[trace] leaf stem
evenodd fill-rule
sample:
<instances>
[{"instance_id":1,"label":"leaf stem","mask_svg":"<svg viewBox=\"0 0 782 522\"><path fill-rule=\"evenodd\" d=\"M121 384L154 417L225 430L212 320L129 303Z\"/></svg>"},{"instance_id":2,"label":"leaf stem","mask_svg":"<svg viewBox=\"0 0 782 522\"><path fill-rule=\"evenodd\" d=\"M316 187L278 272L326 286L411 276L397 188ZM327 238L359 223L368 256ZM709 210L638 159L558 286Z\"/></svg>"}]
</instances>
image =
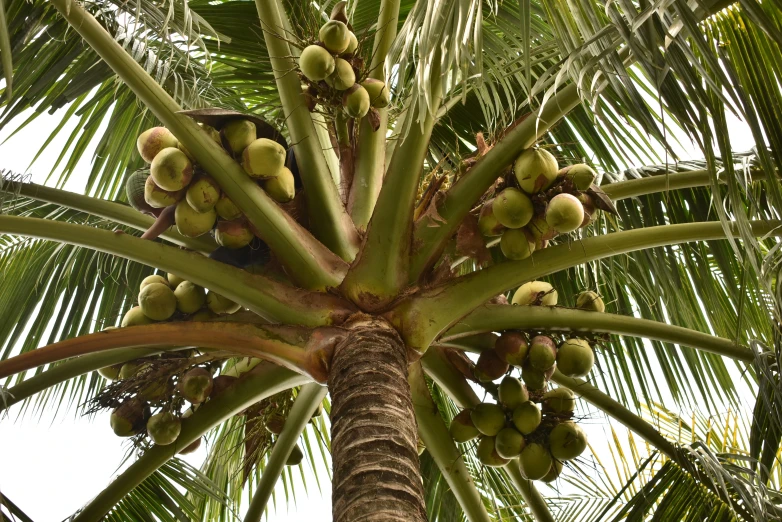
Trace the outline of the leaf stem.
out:
<instances>
[{"instance_id":1,"label":"leaf stem","mask_svg":"<svg viewBox=\"0 0 782 522\"><path fill-rule=\"evenodd\" d=\"M518 459L512 459L505 468L505 470L514 485L529 507L534 517L537 522L555 522L555 521L543 497L531 481L525 478L522 473Z\"/></svg>"}]
</instances>

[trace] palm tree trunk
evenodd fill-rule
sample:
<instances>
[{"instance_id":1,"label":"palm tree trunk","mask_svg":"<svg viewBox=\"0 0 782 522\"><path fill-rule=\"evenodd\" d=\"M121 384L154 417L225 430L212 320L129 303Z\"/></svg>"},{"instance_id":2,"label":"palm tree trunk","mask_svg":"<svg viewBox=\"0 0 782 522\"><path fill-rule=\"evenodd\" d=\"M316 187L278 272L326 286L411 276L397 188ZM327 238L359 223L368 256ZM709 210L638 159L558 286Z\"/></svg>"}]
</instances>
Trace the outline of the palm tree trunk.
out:
<instances>
[{"instance_id":1,"label":"palm tree trunk","mask_svg":"<svg viewBox=\"0 0 782 522\"><path fill-rule=\"evenodd\" d=\"M384 521L424 522L426 515L417 446L417 430L408 379L408 360L406 348L397 332L388 323L365 317L350 324L351 332L335 349L328 383L332 402L333 522Z\"/></svg>"}]
</instances>

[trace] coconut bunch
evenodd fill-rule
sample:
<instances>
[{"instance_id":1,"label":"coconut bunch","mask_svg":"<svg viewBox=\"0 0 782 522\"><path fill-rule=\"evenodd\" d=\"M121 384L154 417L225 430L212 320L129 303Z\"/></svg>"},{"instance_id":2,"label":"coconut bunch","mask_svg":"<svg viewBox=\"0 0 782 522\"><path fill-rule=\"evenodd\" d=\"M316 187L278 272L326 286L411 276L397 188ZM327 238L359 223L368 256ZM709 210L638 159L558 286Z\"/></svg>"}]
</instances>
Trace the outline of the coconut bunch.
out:
<instances>
[{"instance_id":1,"label":"coconut bunch","mask_svg":"<svg viewBox=\"0 0 782 522\"><path fill-rule=\"evenodd\" d=\"M482 205L479 215L479 229L485 237L500 237L500 248L505 257L512 260L521 260L530 256L534 251L546 248L548 241L560 234L567 234L589 225L599 207L613 212L613 207L607 197L600 198L602 191L593 184L597 173L586 164L571 165L560 170L554 156L544 149L527 149L516 159L506 187L492 199Z\"/></svg>"},{"instance_id":2,"label":"coconut bunch","mask_svg":"<svg viewBox=\"0 0 782 522\"><path fill-rule=\"evenodd\" d=\"M197 237L213 230L217 243L227 248L238 249L248 245L255 235L239 208L222 192L216 181L200 169L189 152L183 148L170 131L164 127L154 127L141 134L136 143L141 157L150 164L150 174L145 183L144 199L152 208L162 208L176 205L175 220L178 231L188 237ZM290 202L295 196L294 175L285 165L287 150L276 141L266 138L257 138L256 124L248 119L234 118L222 124L220 130L205 124L200 124L202 128L218 144L241 163L246 173L260 185L273 200L282 203Z\"/></svg>"},{"instance_id":3,"label":"coconut bunch","mask_svg":"<svg viewBox=\"0 0 782 522\"><path fill-rule=\"evenodd\" d=\"M563 462L577 458L586 448L586 437L583 431L572 419L575 406L575 398L571 391L563 388L556 388L539 397L529 393L527 387L517 378L508 375L503 378L498 388L498 403L481 403L472 408L463 410L453 418L450 427L450 434L456 442L464 443L478 438L477 457L485 465L493 467L503 467L517 457L522 471L527 479L551 482L559 476L563 468Z\"/></svg>"},{"instance_id":4,"label":"coconut bunch","mask_svg":"<svg viewBox=\"0 0 782 522\"><path fill-rule=\"evenodd\" d=\"M338 6L332 13L331 19L320 28L316 40L303 48L299 60L303 92L310 111L314 111L317 105L335 111L342 111L350 118L362 119L372 110L386 107L389 103L390 95L385 82L367 77L358 39L352 31L343 7Z\"/></svg>"}]
</instances>

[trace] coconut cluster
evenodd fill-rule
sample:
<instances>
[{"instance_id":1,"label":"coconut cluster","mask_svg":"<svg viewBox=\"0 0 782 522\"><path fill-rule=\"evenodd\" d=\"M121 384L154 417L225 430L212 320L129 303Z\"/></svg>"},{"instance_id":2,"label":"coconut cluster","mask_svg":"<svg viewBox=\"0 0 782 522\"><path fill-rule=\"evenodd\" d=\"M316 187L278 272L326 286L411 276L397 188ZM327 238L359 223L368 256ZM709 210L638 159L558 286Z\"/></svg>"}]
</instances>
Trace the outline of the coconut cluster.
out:
<instances>
[{"instance_id":1,"label":"coconut cluster","mask_svg":"<svg viewBox=\"0 0 782 522\"><path fill-rule=\"evenodd\" d=\"M195 162L194 158L166 127L155 127L142 133L137 140L137 147L142 158L150 164L150 175L145 182L144 199L152 208L163 208L175 205L175 220L178 231L188 237L197 237L214 230L215 240L222 246L233 249L241 248L249 244L255 235L253 230L237 206L221 190L216 181L205 173ZM257 138L256 124L250 120L238 118L227 121L219 129L203 124L202 129L218 144L241 163L246 173L260 185L271 198L281 203L290 201L295 197L294 175L285 165L287 150L276 141L265 138Z\"/></svg>"},{"instance_id":2,"label":"coconut cluster","mask_svg":"<svg viewBox=\"0 0 782 522\"><path fill-rule=\"evenodd\" d=\"M386 107L390 101L390 93L385 83L376 79L368 78L365 70L359 41L353 32L343 10L333 14L331 19L320 28L316 40L303 48L299 60L303 93L309 109L314 112L317 106L342 112L350 118L360 119L364 117L372 110Z\"/></svg>"},{"instance_id":3,"label":"coconut cluster","mask_svg":"<svg viewBox=\"0 0 782 522\"><path fill-rule=\"evenodd\" d=\"M597 209L589 192L596 177L595 171L585 164L573 165L560 170L554 156L543 148L533 148L523 152L515 161L512 175L507 179L506 187L481 206L479 217L479 229L485 237L500 237L500 247L505 258L513 260L522 260L532 255L534 251L545 248L550 240L559 235L573 232L590 224Z\"/></svg>"}]
</instances>

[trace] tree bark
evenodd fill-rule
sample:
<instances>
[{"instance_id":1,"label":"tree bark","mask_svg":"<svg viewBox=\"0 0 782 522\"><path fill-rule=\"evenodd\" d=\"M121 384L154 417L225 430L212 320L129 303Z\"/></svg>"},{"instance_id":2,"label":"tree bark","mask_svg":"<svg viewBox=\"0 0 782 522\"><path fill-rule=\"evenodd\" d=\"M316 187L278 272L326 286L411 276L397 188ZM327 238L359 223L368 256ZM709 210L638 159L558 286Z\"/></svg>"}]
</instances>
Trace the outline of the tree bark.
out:
<instances>
[{"instance_id":1,"label":"tree bark","mask_svg":"<svg viewBox=\"0 0 782 522\"><path fill-rule=\"evenodd\" d=\"M335 349L328 383L332 401L331 415L333 478L333 522L380 521L425 522L426 515L417 445L417 429L408 380L408 360L406 348L397 332L386 322L364 316L348 325L351 331Z\"/></svg>"}]
</instances>

